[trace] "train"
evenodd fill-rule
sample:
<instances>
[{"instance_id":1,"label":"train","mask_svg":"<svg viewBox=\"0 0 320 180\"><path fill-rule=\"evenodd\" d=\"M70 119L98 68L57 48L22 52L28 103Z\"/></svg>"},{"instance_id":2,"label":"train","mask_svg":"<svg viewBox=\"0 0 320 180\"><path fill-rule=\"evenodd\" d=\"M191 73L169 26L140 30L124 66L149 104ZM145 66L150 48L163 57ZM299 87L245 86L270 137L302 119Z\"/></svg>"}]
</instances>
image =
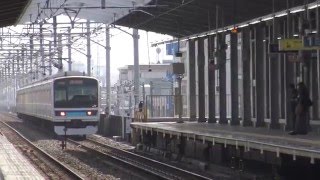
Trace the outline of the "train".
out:
<instances>
[{"instance_id":1,"label":"train","mask_svg":"<svg viewBox=\"0 0 320 180\"><path fill-rule=\"evenodd\" d=\"M26 119L35 119L43 124L49 124L56 135L80 135L84 136L96 133L98 129L98 125L100 117L100 107L101 95L99 81L95 78L83 75L83 73L70 71L68 72L63 72L18 89L16 97L16 112L19 118Z\"/></svg>"}]
</instances>

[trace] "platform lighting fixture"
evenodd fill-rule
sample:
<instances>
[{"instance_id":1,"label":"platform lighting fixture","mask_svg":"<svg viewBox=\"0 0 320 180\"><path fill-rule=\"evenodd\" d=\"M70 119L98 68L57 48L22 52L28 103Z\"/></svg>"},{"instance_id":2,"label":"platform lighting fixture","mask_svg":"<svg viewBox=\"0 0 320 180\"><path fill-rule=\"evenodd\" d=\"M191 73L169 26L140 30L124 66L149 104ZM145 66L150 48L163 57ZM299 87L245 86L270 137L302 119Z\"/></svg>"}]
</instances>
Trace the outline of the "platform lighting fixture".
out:
<instances>
[{"instance_id":1,"label":"platform lighting fixture","mask_svg":"<svg viewBox=\"0 0 320 180\"><path fill-rule=\"evenodd\" d=\"M318 31L313 31L310 33L316 34L317 32Z\"/></svg>"},{"instance_id":2,"label":"platform lighting fixture","mask_svg":"<svg viewBox=\"0 0 320 180\"><path fill-rule=\"evenodd\" d=\"M287 13L280 13L282 14L278 14L274 17L282 17L287 15Z\"/></svg>"},{"instance_id":3,"label":"platform lighting fixture","mask_svg":"<svg viewBox=\"0 0 320 180\"><path fill-rule=\"evenodd\" d=\"M268 21L273 19L273 17L269 17L262 19L262 21Z\"/></svg>"},{"instance_id":4,"label":"platform lighting fixture","mask_svg":"<svg viewBox=\"0 0 320 180\"><path fill-rule=\"evenodd\" d=\"M279 37L276 39L280 40L283 38Z\"/></svg>"},{"instance_id":5,"label":"platform lighting fixture","mask_svg":"<svg viewBox=\"0 0 320 180\"><path fill-rule=\"evenodd\" d=\"M204 37L208 35L206 34L202 34L202 35L197 36L199 37Z\"/></svg>"},{"instance_id":6,"label":"platform lighting fixture","mask_svg":"<svg viewBox=\"0 0 320 180\"><path fill-rule=\"evenodd\" d=\"M249 26L249 24L242 24L244 25L240 25L239 28L243 28Z\"/></svg>"},{"instance_id":7,"label":"platform lighting fixture","mask_svg":"<svg viewBox=\"0 0 320 180\"><path fill-rule=\"evenodd\" d=\"M292 35L295 37L299 37L299 35L297 34Z\"/></svg>"},{"instance_id":8,"label":"platform lighting fixture","mask_svg":"<svg viewBox=\"0 0 320 180\"><path fill-rule=\"evenodd\" d=\"M307 8L310 9L314 9L320 6L320 5L316 4L318 5L313 5Z\"/></svg>"},{"instance_id":9,"label":"platform lighting fixture","mask_svg":"<svg viewBox=\"0 0 320 180\"><path fill-rule=\"evenodd\" d=\"M252 25L255 24L260 23L260 20L255 20L257 21L255 21L248 23Z\"/></svg>"},{"instance_id":10,"label":"platform lighting fixture","mask_svg":"<svg viewBox=\"0 0 320 180\"><path fill-rule=\"evenodd\" d=\"M220 31L216 31L219 33L225 32L222 30L218 30Z\"/></svg>"},{"instance_id":11,"label":"platform lighting fixture","mask_svg":"<svg viewBox=\"0 0 320 180\"><path fill-rule=\"evenodd\" d=\"M301 9L292 10L291 12L292 14L304 11L306 10L303 8L299 8Z\"/></svg>"}]
</instances>

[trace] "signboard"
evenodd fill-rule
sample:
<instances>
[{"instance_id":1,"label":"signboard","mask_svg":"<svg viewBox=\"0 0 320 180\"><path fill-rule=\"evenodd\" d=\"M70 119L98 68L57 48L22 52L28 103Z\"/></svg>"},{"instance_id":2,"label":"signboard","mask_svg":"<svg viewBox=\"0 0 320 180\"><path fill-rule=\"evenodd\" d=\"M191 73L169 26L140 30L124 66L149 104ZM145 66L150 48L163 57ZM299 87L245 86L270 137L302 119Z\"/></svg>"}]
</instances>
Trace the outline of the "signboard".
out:
<instances>
[{"instance_id":1,"label":"signboard","mask_svg":"<svg viewBox=\"0 0 320 180\"><path fill-rule=\"evenodd\" d=\"M126 123L125 122L126 126L126 131L125 131L127 134L132 132L131 126L130 125L132 122L132 118L128 116L129 117L125 117Z\"/></svg>"},{"instance_id":2,"label":"signboard","mask_svg":"<svg viewBox=\"0 0 320 180\"><path fill-rule=\"evenodd\" d=\"M303 40L301 39L282 39L280 40L279 41L279 51L293 51L304 50Z\"/></svg>"},{"instance_id":3,"label":"signboard","mask_svg":"<svg viewBox=\"0 0 320 180\"><path fill-rule=\"evenodd\" d=\"M304 47L315 47L320 48L320 38L318 37L314 37L315 36L311 37L304 37L303 39L303 43Z\"/></svg>"}]
</instances>

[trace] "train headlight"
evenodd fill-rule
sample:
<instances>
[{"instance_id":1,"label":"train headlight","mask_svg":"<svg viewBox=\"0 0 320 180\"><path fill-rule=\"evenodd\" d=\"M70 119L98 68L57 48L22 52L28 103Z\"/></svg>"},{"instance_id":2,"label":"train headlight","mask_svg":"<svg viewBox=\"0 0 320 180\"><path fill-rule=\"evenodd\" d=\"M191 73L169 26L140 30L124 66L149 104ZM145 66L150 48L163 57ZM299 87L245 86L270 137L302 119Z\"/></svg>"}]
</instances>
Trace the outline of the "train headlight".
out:
<instances>
[{"instance_id":1,"label":"train headlight","mask_svg":"<svg viewBox=\"0 0 320 180\"><path fill-rule=\"evenodd\" d=\"M66 113L64 112L60 112L60 116L66 116Z\"/></svg>"},{"instance_id":2,"label":"train headlight","mask_svg":"<svg viewBox=\"0 0 320 180\"><path fill-rule=\"evenodd\" d=\"M91 110L90 112L89 110L87 113L88 116L91 116L92 114Z\"/></svg>"}]
</instances>

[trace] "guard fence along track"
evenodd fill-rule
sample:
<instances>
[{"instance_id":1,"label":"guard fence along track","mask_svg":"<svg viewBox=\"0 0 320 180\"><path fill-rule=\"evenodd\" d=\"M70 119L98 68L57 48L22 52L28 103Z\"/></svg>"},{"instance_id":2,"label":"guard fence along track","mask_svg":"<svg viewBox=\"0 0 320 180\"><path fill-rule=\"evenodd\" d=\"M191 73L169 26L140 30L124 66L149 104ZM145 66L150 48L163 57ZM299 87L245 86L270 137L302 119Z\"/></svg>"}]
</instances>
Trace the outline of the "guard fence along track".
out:
<instances>
[{"instance_id":1,"label":"guard fence along track","mask_svg":"<svg viewBox=\"0 0 320 180\"><path fill-rule=\"evenodd\" d=\"M116 161L121 164L127 166L133 170L138 170L145 173L153 176L157 179L183 180L185 179L192 180L196 180L201 179L206 180L211 179L195 173L194 173L172 166L141 156L128 151L109 146L88 138L86 140L79 142L80 141L75 141L68 139L68 141L84 148L89 151L93 152L107 159L112 159L110 160Z\"/></svg>"},{"instance_id":2,"label":"guard fence along track","mask_svg":"<svg viewBox=\"0 0 320 180\"><path fill-rule=\"evenodd\" d=\"M34 164L37 166L37 169L42 171L42 174L47 176L46 179L84 179L79 175L77 174L57 160L36 146L30 141L12 127L6 123L2 121L0 121L0 130L3 135L17 148Z\"/></svg>"}]
</instances>

